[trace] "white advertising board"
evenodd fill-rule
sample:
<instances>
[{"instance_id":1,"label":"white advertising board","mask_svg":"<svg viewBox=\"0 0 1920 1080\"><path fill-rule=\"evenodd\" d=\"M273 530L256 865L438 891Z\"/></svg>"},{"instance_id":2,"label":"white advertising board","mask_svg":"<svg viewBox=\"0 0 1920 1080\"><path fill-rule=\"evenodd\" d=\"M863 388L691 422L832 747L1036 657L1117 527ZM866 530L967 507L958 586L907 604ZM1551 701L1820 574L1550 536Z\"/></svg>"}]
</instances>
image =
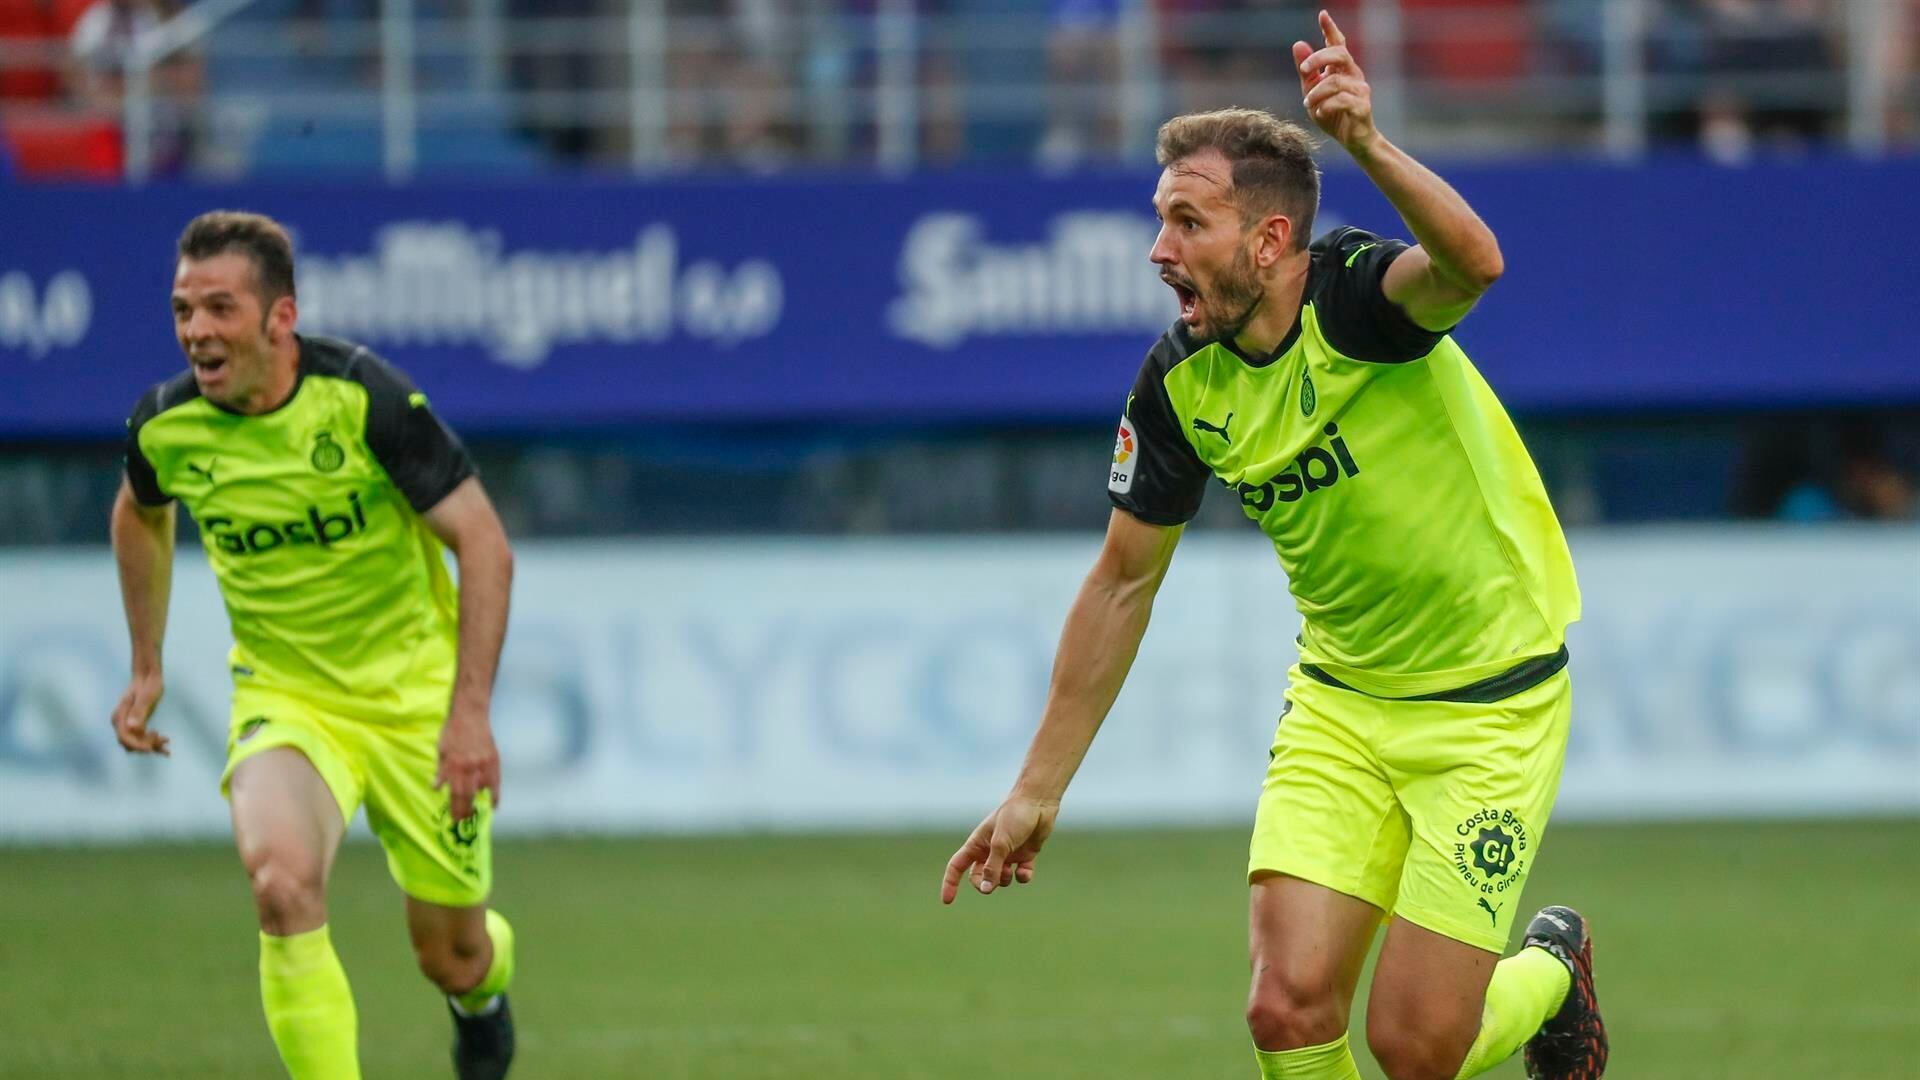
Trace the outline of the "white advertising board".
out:
<instances>
[{"instance_id":1,"label":"white advertising board","mask_svg":"<svg viewBox=\"0 0 1920 1080\"><path fill-rule=\"evenodd\" d=\"M520 544L510 637L493 709L506 769L502 831L658 831L968 825L1004 794L1040 711L1060 622L1097 548L1097 537ZM1558 819L1920 812L1920 530L1900 529L1719 529L1586 532L1573 538L1587 613L1569 636L1577 707ZM224 612L207 569L192 548L180 552L167 650L167 694L155 721L174 741L171 759L130 758L116 747L107 718L126 681L126 640L110 553L25 550L0 555L0 841L29 842L225 834L228 819L216 789L227 725ZM1081 822L1182 823L1250 820L1299 622L1269 547L1251 534L1192 536L1177 555L1128 685L1067 798L1067 813Z\"/></svg>"}]
</instances>

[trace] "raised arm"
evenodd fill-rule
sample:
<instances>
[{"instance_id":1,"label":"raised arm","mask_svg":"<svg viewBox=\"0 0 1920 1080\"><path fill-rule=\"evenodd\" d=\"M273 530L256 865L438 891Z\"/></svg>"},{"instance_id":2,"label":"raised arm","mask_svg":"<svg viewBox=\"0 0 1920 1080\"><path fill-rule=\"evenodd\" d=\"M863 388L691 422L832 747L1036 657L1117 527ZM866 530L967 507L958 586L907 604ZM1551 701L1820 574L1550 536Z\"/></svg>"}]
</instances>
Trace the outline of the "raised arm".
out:
<instances>
[{"instance_id":1,"label":"raised arm","mask_svg":"<svg viewBox=\"0 0 1920 1080\"><path fill-rule=\"evenodd\" d=\"M1381 285L1388 298L1401 307L1416 324L1428 330L1444 331L1457 324L1504 271L1503 259L1495 235L1450 185L1380 134L1374 126L1369 84L1347 47L1346 37L1324 10L1319 17L1326 44L1316 51L1304 41L1293 44L1293 55L1309 115L1321 129L1342 145L1399 212L1418 244L1390 264Z\"/></svg>"},{"instance_id":2,"label":"raised arm","mask_svg":"<svg viewBox=\"0 0 1920 1080\"><path fill-rule=\"evenodd\" d=\"M460 588L457 670L447 724L441 735L439 772L435 781L449 786L450 810L456 820L471 814L473 796L482 789L491 791L495 807L500 802L500 767L490 724L491 695L506 629L512 573L512 554L503 527L478 478L470 475L423 515L429 527L455 554Z\"/></svg>"},{"instance_id":3,"label":"raised arm","mask_svg":"<svg viewBox=\"0 0 1920 1080\"><path fill-rule=\"evenodd\" d=\"M941 891L943 904L954 901L962 877L969 874L977 891L989 894L996 886L1033 879L1035 857L1050 833L1064 793L1124 683L1149 621L1152 604L1185 526L1155 526L1115 508L1101 553L1069 612L1056 653L1050 687L1040 724L1008 799L982 822L947 864Z\"/></svg>"},{"instance_id":4,"label":"raised arm","mask_svg":"<svg viewBox=\"0 0 1920 1080\"><path fill-rule=\"evenodd\" d=\"M110 536L117 566L131 647L131 679L113 713L113 725L120 744L130 752L168 754L168 739L146 726L164 691L162 655L170 596L176 513L173 503L156 506L143 506L135 497L129 484L123 480L111 512Z\"/></svg>"}]
</instances>

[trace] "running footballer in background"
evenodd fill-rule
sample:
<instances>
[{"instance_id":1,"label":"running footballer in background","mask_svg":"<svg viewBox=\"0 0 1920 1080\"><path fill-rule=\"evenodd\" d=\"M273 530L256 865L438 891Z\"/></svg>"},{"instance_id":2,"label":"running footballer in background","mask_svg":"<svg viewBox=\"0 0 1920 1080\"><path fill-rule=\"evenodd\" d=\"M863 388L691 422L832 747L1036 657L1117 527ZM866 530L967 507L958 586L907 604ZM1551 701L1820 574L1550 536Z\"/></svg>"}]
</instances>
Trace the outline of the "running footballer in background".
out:
<instances>
[{"instance_id":1,"label":"running footballer in background","mask_svg":"<svg viewBox=\"0 0 1920 1080\"><path fill-rule=\"evenodd\" d=\"M1564 629L1579 616L1579 597L1568 549L1535 468L1507 414L1450 333L1504 270L1496 237L1457 193L1374 129L1368 85L1332 18L1320 13L1325 48L1292 47L1308 113L1392 201L1416 246L1345 227L1309 244L1320 184L1306 132L1265 112L1237 109L1175 117L1159 131L1158 237L1150 257L1180 299L1180 318L1150 351L1126 404L1108 486L1114 508L1104 546L1066 621L1040 726L1013 790L948 862L941 897L951 903L964 876L983 894L1031 878L1069 782L1123 684L1173 552L1211 477L1225 483L1275 545L1303 624L1255 821L1249 863L1252 980L1247 1015L1261 1076L1278 1080L1358 1080L1346 1028L1364 959L1383 922L1387 934L1369 994L1367 1042L1392 1080L1445 1080L1485 1073L1525 1044L1526 1072L1537 1080L1595 1080L1609 1051L1595 1000L1589 928L1571 908L1547 907L1530 922L1519 954L1500 960L1557 793L1571 714Z\"/></svg>"},{"instance_id":2,"label":"running footballer in background","mask_svg":"<svg viewBox=\"0 0 1920 1080\"><path fill-rule=\"evenodd\" d=\"M447 995L455 1026L454 1062L460 1080L504 1078L514 1050L514 1032L505 992L514 967L512 928L486 905L491 883L490 823L501 785L488 708L506 623L511 574L509 543L464 448L407 377L360 345L298 334L292 250L284 229L258 214L218 211L195 218L181 236L171 300L176 335L191 368L149 389L127 423L126 476L112 511L112 536L132 645L132 679L112 718L119 740L128 751L165 754L168 741L147 723L163 692L162 651L171 581L176 500L195 520L230 617L234 695L224 777L239 854L253 886L260 928L260 983L267 1024L287 1070L297 1080L350 1080L359 1076L355 1005L327 929L326 880L347 824L361 804L405 898L408 928L422 974ZM459 588L448 578L442 544L457 557Z\"/></svg>"}]
</instances>

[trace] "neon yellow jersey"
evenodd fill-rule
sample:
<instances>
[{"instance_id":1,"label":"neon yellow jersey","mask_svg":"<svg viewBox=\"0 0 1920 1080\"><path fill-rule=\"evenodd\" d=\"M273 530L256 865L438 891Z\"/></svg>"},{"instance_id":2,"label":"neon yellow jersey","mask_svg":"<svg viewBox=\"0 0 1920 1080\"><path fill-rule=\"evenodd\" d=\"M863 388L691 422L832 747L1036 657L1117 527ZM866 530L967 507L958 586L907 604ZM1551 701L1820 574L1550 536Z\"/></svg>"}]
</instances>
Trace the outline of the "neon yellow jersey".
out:
<instances>
[{"instance_id":1,"label":"neon yellow jersey","mask_svg":"<svg viewBox=\"0 0 1920 1080\"><path fill-rule=\"evenodd\" d=\"M226 606L235 643L229 660L236 683L285 690L346 714L371 719L445 715L457 657L457 595L438 541L420 516L475 471L459 439L441 423L406 376L361 346L323 337L300 337L299 381L287 402L270 413L249 416L226 411L201 396L190 371L157 385L140 400L128 423L126 474L136 499L147 506L180 499L195 521Z\"/></svg>"},{"instance_id":2,"label":"neon yellow jersey","mask_svg":"<svg viewBox=\"0 0 1920 1080\"><path fill-rule=\"evenodd\" d=\"M1275 546L1303 622L1300 641L1302 664L1365 693L1394 698L1435 695L1498 677L1533 658L1559 655L1566 626L1579 617L1580 598L1568 548L1535 467L1503 407L1452 336L1420 329L1380 289L1385 269L1408 245L1354 229L1339 229L1313 245L1310 275L1295 329L1270 357L1246 357L1229 342L1197 341L1177 322L1147 355L1121 423L1108 487L1112 502L1150 524L1184 524L1197 512L1209 474L1228 486Z\"/></svg>"}]
</instances>

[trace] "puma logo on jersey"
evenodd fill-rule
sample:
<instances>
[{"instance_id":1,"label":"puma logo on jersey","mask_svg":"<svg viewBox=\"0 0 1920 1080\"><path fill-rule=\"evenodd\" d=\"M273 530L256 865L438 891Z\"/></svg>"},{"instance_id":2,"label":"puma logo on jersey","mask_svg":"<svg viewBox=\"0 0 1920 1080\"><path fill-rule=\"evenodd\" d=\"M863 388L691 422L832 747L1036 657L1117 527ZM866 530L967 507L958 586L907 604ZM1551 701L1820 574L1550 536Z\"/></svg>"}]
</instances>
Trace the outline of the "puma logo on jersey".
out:
<instances>
[{"instance_id":1,"label":"puma logo on jersey","mask_svg":"<svg viewBox=\"0 0 1920 1080\"><path fill-rule=\"evenodd\" d=\"M1234 414L1229 412L1220 426L1216 426L1202 419L1197 417L1192 420L1192 427L1196 432L1218 434L1227 444L1231 445L1231 438L1227 430L1230 425Z\"/></svg>"},{"instance_id":2,"label":"puma logo on jersey","mask_svg":"<svg viewBox=\"0 0 1920 1080\"><path fill-rule=\"evenodd\" d=\"M188 462L185 467L190 471L202 475L209 484L214 483L214 465L218 462L215 458L204 468Z\"/></svg>"},{"instance_id":3,"label":"puma logo on jersey","mask_svg":"<svg viewBox=\"0 0 1920 1080\"><path fill-rule=\"evenodd\" d=\"M1346 268L1351 268L1362 253L1373 247L1378 246L1377 242L1370 242L1359 247L1353 250L1345 262Z\"/></svg>"},{"instance_id":4,"label":"puma logo on jersey","mask_svg":"<svg viewBox=\"0 0 1920 1080\"><path fill-rule=\"evenodd\" d=\"M1328 423L1323 432L1331 440L1328 447L1310 446L1296 456L1291 468L1260 484L1243 483L1233 486L1245 506L1255 513L1266 513L1276 502L1293 503L1313 492L1334 486L1344 476L1349 478L1357 476L1360 470L1344 438L1339 437L1337 424Z\"/></svg>"},{"instance_id":5,"label":"puma logo on jersey","mask_svg":"<svg viewBox=\"0 0 1920 1080\"><path fill-rule=\"evenodd\" d=\"M1502 904L1497 907L1489 904L1485 897L1480 897L1478 901L1479 906L1488 912L1496 928L1497 928L1497 919L1499 908L1505 906Z\"/></svg>"}]
</instances>

